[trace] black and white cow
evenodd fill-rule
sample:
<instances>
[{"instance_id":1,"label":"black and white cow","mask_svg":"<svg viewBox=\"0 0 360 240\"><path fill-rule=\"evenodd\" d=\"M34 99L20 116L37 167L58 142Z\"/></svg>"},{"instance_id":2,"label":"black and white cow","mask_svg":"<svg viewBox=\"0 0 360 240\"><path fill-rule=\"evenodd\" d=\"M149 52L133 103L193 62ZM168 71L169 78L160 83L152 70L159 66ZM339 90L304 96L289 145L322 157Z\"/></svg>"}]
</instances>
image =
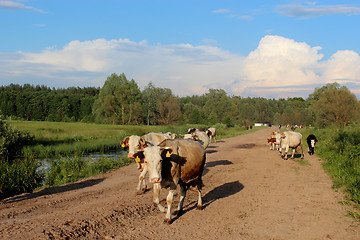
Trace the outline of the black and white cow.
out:
<instances>
[{"instance_id":1,"label":"black and white cow","mask_svg":"<svg viewBox=\"0 0 360 240\"><path fill-rule=\"evenodd\" d=\"M307 142L309 150L308 153L311 155L315 154L314 153L315 145L317 141L317 139L315 135L311 134L307 137Z\"/></svg>"}]
</instances>

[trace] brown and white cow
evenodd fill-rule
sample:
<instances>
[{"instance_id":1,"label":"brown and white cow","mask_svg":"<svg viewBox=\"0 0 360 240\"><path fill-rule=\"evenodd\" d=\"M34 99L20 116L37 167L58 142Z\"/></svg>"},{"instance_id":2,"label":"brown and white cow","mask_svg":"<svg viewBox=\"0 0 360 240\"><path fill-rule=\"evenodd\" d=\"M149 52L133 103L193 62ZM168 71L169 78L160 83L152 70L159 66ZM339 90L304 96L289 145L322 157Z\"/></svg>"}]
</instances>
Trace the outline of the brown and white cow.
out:
<instances>
[{"instance_id":1,"label":"brown and white cow","mask_svg":"<svg viewBox=\"0 0 360 240\"><path fill-rule=\"evenodd\" d=\"M206 133L208 136L210 140L210 144L212 142L216 142L216 128L212 127L210 127L206 132Z\"/></svg>"},{"instance_id":2,"label":"brown and white cow","mask_svg":"<svg viewBox=\"0 0 360 240\"><path fill-rule=\"evenodd\" d=\"M276 138L274 137L270 137L272 138L267 139L268 144L270 144L270 150L276 150Z\"/></svg>"},{"instance_id":3,"label":"brown and white cow","mask_svg":"<svg viewBox=\"0 0 360 240\"><path fill-rule=\"evenodd\" d=\"M172 206L174 192L176 191L177 185L180 185L180 191L181 195L177 211L177 215L181 214L184 200L188 188L192 186L198 191L198 196L197 209L202 209L202 201L201 190L203 185L202 182L202 175L205 163L206 157L204 148L196 141L185 139L169 139L164 141L157 146L149 147L142 150L135 154L135 156L143 160L147 166L149 173L150 180L154 185L154 190L153 201L159 208L161 212L166 212L166 216L164 222L169 224L172 222L171 217L171 204ZM159 203L159 198L160 188L170 188L167 198L167 209Z\"/></svg>"},{"instance_id":4,"label":"brown and white cow","mask_svg":"<svg viewBox=\"0 0 360 240\"><path fill-rule=\"evenodd\" d=\"M120 145L123 147L129 147L129 149L128 158L133 159L134 159L140 172L139 181L137 188L137 190L138 194L142 194L141 193L146 191L147 187L145 178L147 171L147 167L141 159L137 158L134 157L134 154L140 150L145 148L149 146L153 146L157 145L166 139L169 139L170 137L164 134L160 133L155 133L151 132L140 137L141 136L132 135L124 138Z\"/></svg>"},{"instance_id":5,"label":"brown and white cow","mask_svg":"<svg viewBox=\"0 0 360 240\"><path fill-rule=\"evenodd\" d=\"M294 149L293 150L293 152L291 158L294 158L295 151L301 149L301 159L303 159L304 158L302 140L302 135L299 133L297 132L287 131L280 134L281 138L280 143L280 148L279 150L286 161L287 157L288 159L287 154L290 148ZM285 152L284 150L285 148Z\"/></svg>"}]
</instances>

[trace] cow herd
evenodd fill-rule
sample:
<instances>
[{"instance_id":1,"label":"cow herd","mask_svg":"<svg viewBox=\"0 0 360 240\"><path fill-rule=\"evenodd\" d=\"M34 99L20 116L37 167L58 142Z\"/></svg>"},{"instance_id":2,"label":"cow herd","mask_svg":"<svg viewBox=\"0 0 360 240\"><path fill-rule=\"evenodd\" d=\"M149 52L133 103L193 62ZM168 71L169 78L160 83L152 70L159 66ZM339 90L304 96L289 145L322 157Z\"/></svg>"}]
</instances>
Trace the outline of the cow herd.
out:
<instances>
[{"instance_id":1,"label":"cow herd","mask_svg":"<svg viewBox=\"0 0 360 240\"><path fill-rule=\"evenodd\" d=\"M141 136L132 135L124 138L121 143L122 147L129 147L128 157L135 160L137 167L140 172L139 181L137 188L137 193L140 194L146 191L147 187L145 177L148 172L149 179L153 186L153 203L157 205L161 212L166 212L164 222L169 224L172 222L171 215L171 206L173 201L173 197L178 185L180 186L180 199L176 213L177 215L181 214L183 205L187 190L191 187L195 189L198 193L197 209L202 209L202 198L201 194L202 186L202 174L205 164L206 157L205 150L211 141L216 141L216 128L210 128L206 130L192 128L181 138L176 138L175 134L169 132L165 134L161 133L149 133ZM161 205L159 199L159 194L161 188L170 189L166 199L167 208Z\"/></svg>"},{"instance_id":2,"label":"cow herd","mask_svg":"<svg viewBox=\"0 0 360 240\"><path fill-rule=\"evenodd\" d=\"M189 128L187 133L177 138L176 134L172 133L155 133L153 132L140 136L133 135L125 137L121 143L122 147L128 147L128 157L135 160L137 168L140 172L137 188L137 194L143 194L148 188L146 182L146 175L149 174L149 180L153 185L153 202L159 208L161 212L166 212L164 222L168 224L172 223L171 212L171 208L175 191L180 185L180 200L175 214L180 215L182 211L184 200L188 189L191 188L198 192L197 209L202 209L202 175L206 159L206 155L205 151L211 142L216 142L216 128L203 129ZM292 131L281 132L278 130L273 132L268 140L271 150L279 150L283 158L286 160L289 149L293 149L292 156L293 159L296 150L301 151L301 158L304 158L302 136L300 133ZM314 149L317 138L313 135L309 135L307 141L309 148L309 155L314 154ZM166 207L160 204L159 195L161 189L170 189L166 198Z\"/></svg>"},{"instance_id":3,"label":"cow herd","mask_svg":"<svg viewBox=\"0 0 360 240\"><path fill-rule=\"evenodd\" d=\"M286 131L281 133L279 130L276 130L271 133L270 138L267 139L268 144L270 145L270 149L273 150L277 150L281 153L282 159L283 157L286 161L288 158L288 153L289 149L293 149L291 157L293 159L296 151L301 151L301 159L303 159L304 158L302 138L302 134L292 131ZM310 155L314 154L315 145L317 141L315 135L311 134L307 137L308 151Z\"/></svg>"}]
</instances>

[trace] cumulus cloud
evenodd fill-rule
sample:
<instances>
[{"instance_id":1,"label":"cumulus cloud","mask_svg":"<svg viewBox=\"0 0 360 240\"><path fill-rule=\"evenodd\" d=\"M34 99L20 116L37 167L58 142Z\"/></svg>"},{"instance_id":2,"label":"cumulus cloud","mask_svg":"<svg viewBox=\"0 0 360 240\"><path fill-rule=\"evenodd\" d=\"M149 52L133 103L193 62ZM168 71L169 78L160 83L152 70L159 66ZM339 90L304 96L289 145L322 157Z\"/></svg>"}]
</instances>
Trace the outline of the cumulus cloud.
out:
<instances>
[{"instance_id":1,"label":"cumulus cloud","mask_svg":"<svg viewBox=\"0 0 360 240\"><path fill-rule=\"evenodd\" d=\"M21 10L29 10L38 12L42 13L46 13L47 12L42 10L31 6L28 6L18 1L12 1L0 0L0 9L4 9Z\"/></svg>"},{"instance_id":2,"label":"cumulus cloud","mask_svg":"<svg viewBox=\"0 0 360 240\"><path fill-rule=\"evenodd\" d=\"M334 55L332 55L330 59L322 64L321 65L322 67L323 79L325 79L329 82L337 82L341 84L354 83L359 86L360 82L360 58L359 54L353 51L347 50L337 51Z\"/></svg>"},{"instance_id":3,"label":"cumulus cloud","mask_svg":"<svg viewBox=\"0 0 360 240\"><path fill-rule=\"evenodd\" d=\"M359 7L343 5L321 5L317 6L313 4L310 5L312 6L305 6L298 4L287 4L283 5L279 5L276 10L280 15L288 16L293 17L300 17L302 18L323 16L324 15L343 14L347 14L356 15L360 13L360 9Z\"/></svg>"},{"instance_id":4,"label":"cumulus cloud","mask_svg":"<svg viewBox=\"0 0 360 240\"><path fill-rule=\"evenodd\" d=\"M323 55L319 53L321 47L313 46L280 36L268 35L261 39L257 47L247 56L239 56L215 46L203 45L195 46L190 44L156 45L150 45L145 41L135 42L128 39L98 39L90 41L73 41L61 48L51 47L39 53L28 52L0 53L0 74L1 84L19 83L42 84L52 87L87 86L101 87L109 75L124 72L129 79L135 79L141 89L151 81L158 87L169 88L177 95L181 96L205 94L209 88L223 89L230 95L275 98L300 97L306 98L314 89L327 83L336 81L352 87L352 92L360 90L360 57L358 53L348 50L338 51L327 60L323 61Z\"/></svg>"},{"instance_id":5,"label":"cumulus cloud","mask_svg":"<svg viewBox=\"0 0 360 240\"><path fill-rule=\"evenodd\" d=\"M263 86L274 86L275 82L277 86L298 85L302 85L313 81L318 78L315 70L318 62L324 56L317 52L322 48L318 47L311 47L305 43L297 42L293 40L278 36L274 36L268 35L261 40L256 50L252 51L246 59L243 70L249 81L248 85L256 85L260 83Z\"/></svg>"}]
</instances>

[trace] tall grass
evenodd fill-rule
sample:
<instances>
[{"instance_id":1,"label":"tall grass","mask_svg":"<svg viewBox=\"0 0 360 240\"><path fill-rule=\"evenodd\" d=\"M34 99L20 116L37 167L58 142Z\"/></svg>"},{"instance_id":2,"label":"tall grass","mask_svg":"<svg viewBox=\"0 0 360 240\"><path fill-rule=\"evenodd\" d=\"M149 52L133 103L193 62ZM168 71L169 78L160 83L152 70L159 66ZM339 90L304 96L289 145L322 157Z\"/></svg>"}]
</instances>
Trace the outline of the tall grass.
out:
<instances>
[{"instance_id":1,"label":"tall grass","mask_svg":"<svg viewBox=\"0 0 360 240\"><path fill-rule=\"evenodd\" d=\"M116 159L109 158L104 156L94 161L91 159L85 159L78 155L71 157L64 157L56 159L50 161L50 166L49 170L45 179L45 186L54 186L74 182L80 179L104 173L112 169L116 169L129 164L133 162L125 157L123 157Z\"/></svg>"}]
</instances>

